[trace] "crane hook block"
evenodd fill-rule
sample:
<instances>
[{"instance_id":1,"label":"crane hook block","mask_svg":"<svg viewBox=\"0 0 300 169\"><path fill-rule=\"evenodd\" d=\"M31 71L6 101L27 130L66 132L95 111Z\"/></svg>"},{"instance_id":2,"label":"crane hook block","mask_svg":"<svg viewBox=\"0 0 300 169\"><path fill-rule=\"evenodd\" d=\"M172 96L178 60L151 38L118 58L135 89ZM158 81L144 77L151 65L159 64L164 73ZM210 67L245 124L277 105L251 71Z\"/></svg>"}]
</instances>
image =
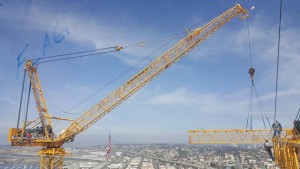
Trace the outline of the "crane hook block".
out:
<instances>
[{"instance_id":1,"label":"crane hook block","mask_svg":"<svg viewBox=\"0 0 300 169\"><path fill-rule=\"evenodd\" d=\"M254 79L255 68L251 67L249 70L249 74L252 80L253 79Z\"/></svg>"},{"instance_id":2,"label":"crane hook block","mask_svg":"<svg viewBox=\"0 0 300 169\"><path fill-rule=\"evenodd\" d=\"M123 50L121 49L125 49L121 46L115 46L115 50L118 51Z\"/></svg>"}]
</instances>

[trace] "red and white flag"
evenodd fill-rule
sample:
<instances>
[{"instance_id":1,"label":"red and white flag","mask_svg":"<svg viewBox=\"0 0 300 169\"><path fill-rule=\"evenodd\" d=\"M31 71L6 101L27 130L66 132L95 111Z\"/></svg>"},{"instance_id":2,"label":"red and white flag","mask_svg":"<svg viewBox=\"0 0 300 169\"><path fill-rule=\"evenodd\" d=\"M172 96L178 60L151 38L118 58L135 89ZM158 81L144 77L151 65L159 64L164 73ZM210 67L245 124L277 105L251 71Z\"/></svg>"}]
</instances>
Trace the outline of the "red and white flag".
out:
<instances>
[{"instance_id":1,"label":"red and white flag","mask_svg":"<svg viewBox=\"0 0 300 169\"><path fill-rule=\"evenodd\" d=\"M109 133L109 140L107 148L106 157L107 162L108 160L111 149L111 140L110 131Z\"/></svg>"}]
</instances>

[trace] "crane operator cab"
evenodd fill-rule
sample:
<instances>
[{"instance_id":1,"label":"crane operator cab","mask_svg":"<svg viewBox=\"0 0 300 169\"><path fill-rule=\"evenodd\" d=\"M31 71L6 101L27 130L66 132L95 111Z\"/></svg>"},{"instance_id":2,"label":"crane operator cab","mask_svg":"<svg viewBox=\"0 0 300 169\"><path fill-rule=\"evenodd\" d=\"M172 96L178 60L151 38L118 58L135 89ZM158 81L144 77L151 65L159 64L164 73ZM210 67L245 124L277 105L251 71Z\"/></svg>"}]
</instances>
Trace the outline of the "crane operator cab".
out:
<instances>
[{"instance_id":1,"label":"crane operator cab","mask_svg":"<svg viewBox=\"0 0 300 169\"><path fill-rule=\"evenodd\" d=\"M45 137L45 132L43 126L38 126L38 127L31 129L25 129L24 137L25 136L29 137L28 136L28 135L32 137L33 136L35 138L40 138ZM54 133L53 135L52 127L50 125L46 125L47 131L49 133L50 137L53 137Z\"/></svg>"}]
</instances>

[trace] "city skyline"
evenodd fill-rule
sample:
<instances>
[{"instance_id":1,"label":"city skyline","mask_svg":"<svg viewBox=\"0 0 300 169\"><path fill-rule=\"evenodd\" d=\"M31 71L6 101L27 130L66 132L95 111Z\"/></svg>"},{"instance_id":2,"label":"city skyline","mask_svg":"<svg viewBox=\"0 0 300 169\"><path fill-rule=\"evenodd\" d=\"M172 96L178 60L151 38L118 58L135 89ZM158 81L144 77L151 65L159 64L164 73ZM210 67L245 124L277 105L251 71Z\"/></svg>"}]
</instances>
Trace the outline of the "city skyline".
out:
<instances>
[{"instance_id":1,"label":"city skyline","mask_svg":"<svg viewBox=\"0 0 300 169\"><path fill-rule=\"evenodd\" d=\"M65 157L64 169L91 168L127 169L180 169L189 168L193 169L210 168L226 168L228 167L232 169L251 168L256 169L261 168L270 169L279 168L272 160L266 152L261 146L239 145L232 146L216 145L205 146L185 145L170 145L164 144L160 145L156 144L148 145L126 145L114 145L108 161L106 158L106 146L80 147L66 148L67 151L72 152L72 156ZM0 167L7 168L17 167L24 168L38 168L38 157L32 154L39 149L34 150L22 147L16 147L9 149L0 146L0 153L3 157L0 161Z\"/></svg>"}]
</instances>

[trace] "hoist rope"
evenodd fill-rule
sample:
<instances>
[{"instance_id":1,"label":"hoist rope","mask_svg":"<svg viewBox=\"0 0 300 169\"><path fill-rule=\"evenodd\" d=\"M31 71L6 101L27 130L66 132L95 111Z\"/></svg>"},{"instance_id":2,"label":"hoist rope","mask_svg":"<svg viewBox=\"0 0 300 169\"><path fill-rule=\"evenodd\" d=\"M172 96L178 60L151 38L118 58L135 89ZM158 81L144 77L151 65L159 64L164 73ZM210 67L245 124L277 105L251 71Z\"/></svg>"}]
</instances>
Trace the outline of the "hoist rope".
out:
<instances>
[{"instance_id":1,"label":"hoist rope","mask_svg":"<svg viewBox=\"0 0 300 169\"><path fill-rule=\"evenodd\" d=\"M17 129L19 129L20 113L21 115L22 105L23 95L24 91L25 79L26 73L26 69L24 69L24 73L23 77L22 88L20 101L19 110L17 124Z\"/></svg>"},{"instance_id":2,"label":"hoist rope","mask_svg":"<svg viewBox=\"0 0 300 169\"><path fill-rule=\"evenodd\" d=\"M185 37L184 33L178 33L180 34L170 36L168 37L155 39L146 41L141 41L141 42L129 45L125 45L121 47L128 48L135 47L144 46L148 44L150 44L154 43L167 41L172 40L173 40L175 36L177 38L181 38Z\"/></svg>"},{"instance_id":3,"label":"hoist rope","mask_svg":"<svg viewBox=\"0 0 300 169\"><path fill-rule=\"evenodd\" d=\"M246 131L248 128L248 123L249 125L249 129L252 130L252 104L253 90L252 83L251 86L251 90L249 98L249 102L248 113L246 125ZM249 120L249 116L250 114L250 118Z\"/></svg>"},{"instance_id":4,"label":"hoist rope","mask_svg":"<svg viewBox=\"0 0 300 169\"><path fill-rule=\"evenodd\" d=\"M24 100L25 100L23 104L23 114L24 112L23 116L24 114L23 118L24 122L25 120L26 107L27 95L27 78L29 77L25 76L25 83L24 90L25 88L24 93ZM30 83L30 80L29 81Z\"/></svg>"},{"instance_id":5,"label":"hoist rope","mask_svg":"<svg viewBox=\"0 0 300 169\"><path fill-rule=\"evenodd\" d=\"M253 86L251 89L251 96L250 101L251 99L250 103L251 101L251 109L250 114L251 112L250 125L250 130L254 129L253 128L253 121L252 120L253 116L252 111L253 113L252 109L252 105L253 91Z\"/></svg>"},{"instance_id":6,"label":"hoist rope","mask_svg":"<svg viewBox=\"0 0 300 169\"><path fill-rule=\"evenodd\" d=\"M36 63L45 63L57 61L67 60L72 59L84 57L91 56L99 55L104 54L110 53L117 52L116 50L110 50L112 51L99 52L97 53L87 54L76 56L72 56L63 58L59 58L50 60L43 61L39 61Z\"/></svg>"},{"instance_id":7,"label":"hoist rope","mask_svg":"<svg viewBox=\"0 0 300 169\"><path fill-rule=\"evenodd\" d=\"M26 107L27 105L25 115L24 125L26 128L27 124L26 125L27 122L28 113L29 105L30 95L31 91L30 93L31 89L31 82L29 82L29 88L27 100L27 104Z\"/></svg>"},{"instance_id":8,"label":"hoist rope","mask_svg":"<svg viewBox=\"0 0 300 169\"><path fill-rule=\"evenodd\" d=\"M115 81L123 76L128 72L146 60L162 48L175 39L184 37L187 36L182 34L184 33L180 33L178 34L164 38L150 40L143 42L133 44L129 45L125 45L122 47L127 48L138 46L140 46L146 44L154 43L168 40L168 41L148 56L144 58L139 62L135 65L126 71L121 74L117 77L102 87L98 90L93 93L85 99L72 107L63 113L60 117L61 117L66 114L70 111L77 107L77 106L81 104L102 90L106 87L113 83ZM213 16L209 17L208 17L200 22L199 22L188 27L188 29L192 28L206 21L207 20L212 18ZM114 47L107 47L110 48L116 48ZM97 50L101 50L103 49L99 49ZM219 13L221 13L220 10ZM82 111L83 112L87 110ZM51 56L54 57L56 56ZM105 49L107 49L106 47Z\"/></svg>"},{"instance_id":9,"label":"hoist rope","mask_svg":"<svg viewBox=\"0 0 300 169\"><path fill-rule=\"evenodd\" d=\"M271 125L268 117L265 110L259 95L258 94L258 93L256 89L254 82L253 85L254 89L257 99L257 101L260 107L261 107L260 110L260 111L263 110L265 117L268 123L270 128L271 128ZM264 120L263 116L262 114L263 122ZM264 125L266 129L265 123L264 121Z\"/></svg>"},{"instance_id":10,"label":"hoist rope","mask_svg":"<svg viewBox=\"0 0 300 169\"><path fill-rule=\"evenodd\" d=\"M262 106L261 108L262 105L259 101L256 89L255 88L254 82L252 80L252 84L253 86L254 92L256 96L257 101L260 112L264 127L266 130L266 126L264 118L262 112Z\"/></svg>"},{"instance_id":11,"label":"hoist rope","mask_svg":"<svg viewBox=\"0 0 300 169\"><path fill-rule=\"evenodd\" d=\"M277 65L276 78L276 82L275 97L275 105L274 118L274 122L275 124L277 113L277 100L278 84L279 65L280 53L280 43L281 31L281 27L282 11L282 0L280 2L280 12L279 23L278 38L278 43L277 58Z\"/></svg>"},{"instance_id":12,"label":"hoist rope","mask_svg":"<svg viewBox=\"0 0 300 169\"><path fill-rule=\"evenodd\" d=\"M249 129L252 130L252 106L253 90L253 81L255 69L252 73L254 74L250 74L250 69L249 72L252 82L251 85L251 89L249 101L248 113L246 125L246 129L248 129L249 117L250 114L250 120ZM250 33L248 19L247 17L247 27L248 39L248 43L249 55L250 65L251 69L253 68L252 57L251 48Z\"/></svg>"},{"instance_id":13,"label":"hoist rope","mask_svg":"<svg viewBox=\"0 0 300 169\"><path fill-rule=\"evenodd\" d=\"M65 60L69 59L73 59L83 57L98 55L104 54L107 52L98 52L96 51L99 51L111 49L115 49L116 47L117 46L112 46L110 47L98 48L90 50L86 50L75 52L68 53L55 55L42 57L34 58L33 58L30 60L37 61L37 63L43 63L57 61ZM138 47L147 45L149 44L161 42L171 40L175 37L180 38L186 37L184 33L179 33L181 34L178 34L162 38L159 38L150 40L142 41L138 43L135 43L121 46L121 47L126 48ZM214 17L212 16L210 16L201 21L190 26L186 29L190 29ZM109 51L106 53L115 52L116 52L116 50L111 50L113 51ZM81 54L83 55L73 56L71 55L78 55L76 54ZM222 13L222 11L219 11L219 13ZM97 53L90 53L92 52L97 52ZM69 57L65 57L63 56L71 56ZM60 59L53 59L54 58L58 58ZM63 57L65 58L59 58L62 57ZM52 60L50 60L47 59L51 59ZM46 60L48 60L48 61L44 61Z\"/></svg>"},{"instance_id":14,"label":"hoist rope","mask_svg":"<svg viewBox=\"0 0 300 169\"><path fill-rule=\"evenodd\" d=\"M250 29L249 31L250 27L249 29L248 17L247 19L247 23L248 37L248 41L249 55L251 67L253 67L252 56L251 48L250 33Z\"/></svg>"},{"instance_id":15,"label":"hoist rope","mask_svg":"<svg viewBox=\"0 0 300 169\"><path fill-rule=\"evenodd\" d=\"M36 58L30 59L37 62L38 63L44 63L58 61L73 59L84 57L99 55L116 52L119 52L116 49L117 45L113 47L97 48L97 49L81 51L69 53L62 54L49 56ZM179 34L163 38L156 39L144 41L137 43L121 46L119 47L128 48L139 47L144 46L150 44L167 41L173 39L175 38L173 37L179 38L186 37L181 35L183 35L183 33L181 33ZM97 52L99 51L103 51L104 52ZM108 50L109 51L104 51L106 50Z\"/></svg>"},{"instance_id":16,"label":"hoist rope","mask_svg":"<svg viewBox=\"0 0 300 169\"><path fill-rule=\"evenodd\" d=\"M153 52L148 55L142 59L140 61L130 68L122 73L120 75L113 79L109 82L93 93L84 99L80 102L75 105L69 109L61 115L58 117L61 117L68 113L75 108L89 99L93 96L100 92L101 91L105 88L110 85L114 82L119 79L127 73L139 65L143 62L148 59L153 55L164 47L172 41L177 38L179 37L176 37L180 35L180 34L176 36L171 39L167 42L165 43ZM55 126L58 124L56 123L54 126ZM89 109L83 111L83 112L88 110Z\"/></svg>"},{"instance_id":17,"label":"hoist rope","mask_svg":"<svg viewBox=\"0 0 300 169\"><path fill-rule=\"evenodd\" d=\"M298 115L299 117L300 107L298 111L298 112L294 121L298 120L299 119Z\"/></svg>"},{"instance_id":18,"label":"hoist rope","mask_svg":"<svg viewBox=\"0 0 300 169\"><path fill-rule=\"evenodd\" d=\"M35 60L42 60L46 59L55 58L59 57L64 56L72 55L85 53L99 51L109 49L113 49L116 47L108 47L104 48L99 48L91 50L80 51L78 52L68 53L56 55L49 56L36 58L30 59L34 61Z\"/></svg>"},{"instance_id":19,"label":"hoist rope","mask_svg":"<svg viewBox=\"0 0 300 169\"><path fill-rule=\"evenodd\" d=\"M60 112L67 112L68 114L77 115L82 115L78 113L70 113L62 109L54 103L51 101L54 99L50 98L50 97L46 91L44 91L45 97L47 98L47 102L50 103L48 105L52 107L56 110Z\"/></svg>"},{"instance_id":20,"label":"hoist rope","mask_svg":"<svg viewBox=\"0 0 300 169\"><path fill-rule=\"evenodd\" d=\"M71 108L67 111L63 111L64 113L59 117L61 117L66 114L78 114L76 113L70 113L69 111L73 110L76 107L84 102L103 89L115 81L120 78L135 67L137 66L143 62L156 52L176 38L182 38L186 36L186 35L183 36L184 33L181 33L174 36L167 37L165 38L155 39L133 44L121 46L119 47L126 48L128 48L142 46L149 44L154 43L165 41L169 41L163 45L151 54L143 59L138 63L117 77L92 94L82 101ZM31 59L37 61L37 63L43 63L57 61L71 59L73 59L81 57L85 57L94 55L98 55L113 52L117 52L116 47L120 46L115 46L113 47L99 48L97 49L81 51L63 54L37 58ZM208 17L208 18L189 27L187 28L191 28L213 17ZM104 50L111 49L114 48L115 50L108 51L104 52L92 53L89 52L94 52ZM69 56L71 57L68 57L60 58L63 56ZM83 55L78 55L76 54L81 54ZM77 55L77 56L72 56L73 55ZM51 59L52 60L47 60L47 59ZM88 53L90 54L85 54ZM61 109L56 109L59 110Z\"/></svg>"},{"instance_id":21,"label":"hoist rope","mask_svg":"<svg viewBox=\"0 0 300 169\"><path fill-rule=\"evenodd\" d=\"M260 114L263 122L263 124L266 130L266 127L265 120L262 112L264 112L266 118L270 127L271 127L270 123L265 111L262 103L255 86L254 81L254 74L255 70L253 66L252 54L251 47L250 30L248 18L247 19L247 26L248 40L249 58L250 64L250 68L249 72L251 79L251 92L250 96L248 112L246 126L246 130L248 127L248 123L251 123L249 125L250 130L254 129L253 128L253 121L252 123L253 117L253 101L252 103L253 95L253 91L254 91L259 109L260 110ZM249 121L249 114L250 116L250 122Z\"/></svg>"}]
</instances>

